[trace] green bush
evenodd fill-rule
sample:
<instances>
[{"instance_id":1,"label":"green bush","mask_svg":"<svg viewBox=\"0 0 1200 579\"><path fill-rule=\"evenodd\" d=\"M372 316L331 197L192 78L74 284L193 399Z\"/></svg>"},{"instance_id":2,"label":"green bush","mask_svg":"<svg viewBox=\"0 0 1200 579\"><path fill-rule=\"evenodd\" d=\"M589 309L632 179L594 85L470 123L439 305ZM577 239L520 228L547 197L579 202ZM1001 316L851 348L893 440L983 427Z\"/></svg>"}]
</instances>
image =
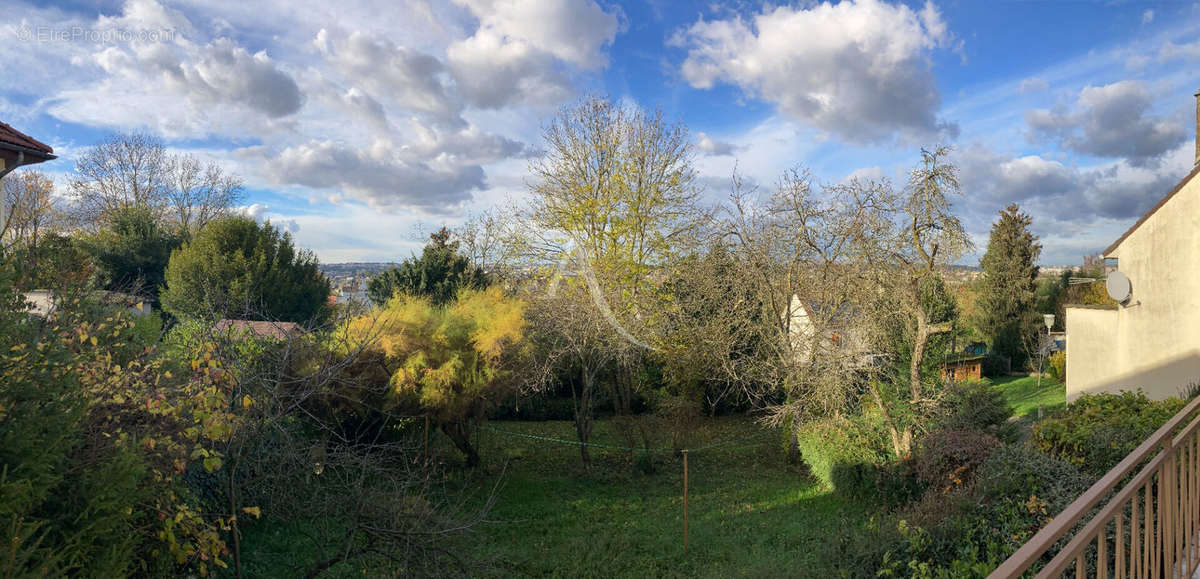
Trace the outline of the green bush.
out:
<instances>
[{"instance_id":1,"label":"green bush","mask_svg":"<svg viewBox=\"0 0 1200 579\"><path fill-rule=\"evenodd\" d=\"M1059 351L1052 354L1048 360L1048 374L1054 379L1060 382L1065 382L1066 378L1066 355L1065 351Z\"/></svg>"},{"instance_id":2,"label":"green bush","mask_svg":"<svg viewBox=\"0 0 1200 579\"><path fill-rule=\"evenodd\" d=\"M851 500L862 503L871 503L886 507L901 507L920 497L927 487L919 481L913 460L905 460L896 462L845 462L834 465L831 476L835 491Z\"/></svg>"},{"instance_id":3,"label":"green bush","mask_svg":"<svg viewBox=\"0 0 1200 579\"><path fill-rule=\"evenodd\" d=\"M146 482L146 465L130 448L114 448L110 441L88 431L88 395L82 390L75 366L80 360L56 337L45 339L50 333L41 320L25 317L20 297L13 292L10 273L0 254L0 368L0 539L7 553L0 563L0 576L60 576L80 572L94 576L121 576L134 573L138 550L144 539L134 530L147 524L149 518L139 503L149 498L139 487Z\"/></svg>"},{"instance_id":4,"label":"green bush","mask_svg":"<svg viewBox=\"0 0 1200 579\"><path fill-rule=\"evenodd\" d=\"M937 423L941 430L976 430L992 434L1004 442L1015 442L1019 435L1019 431L1016 425L1009 422L1014 410L1007 402L999 389L985 382L968 382L948 385L941 403L942 417Z\"/></svg>"},{"instance_id":5,"label":"green bush","mask_svg":"<svg viewBox=\"0 0 1200 579\"><path fill-rule=\"evenodd\" d=\"M1019 445L1007 445L997 449L979 465L973 481L946 494L932 488L920 501L893 515L880 519L865 533L855 530L847 532L835 547L846 577L866 576L939 578L984 577L1090 486L1093 480L1073 465ZM848 533L860 533L860 537L850 537Z\"/></svg>"},{"instance_id":6,"label":"green bush","mask_svg":"<svg viewBox=\"0 0 1200 579\"><path fill-rule=\"evenodd\" d=\"M977 471L976 482L981 498L985 501L994 501L1006 498L1025 498L1036 496L1046 503L1051 516L1062 510L1075 499L1094 482L1093 478L1073 464L1041 453L1025 446L1007 445L997 450L982 463Z\"/></svg>"},{"instance_id":7,"label":"green bush","mask_svg":"<svg viewBox=\"0 0 1200 579\"><path fill-rule=\"evenodd\" d=\"M826 484L838 487L833 476L839 465L860 464L874 465L883 463L888 456L882 437L870 415L861 415L853 418L837 417L812 422L802 427L799 437L799 445L802 457L815 477Z\"/></svg>"},{"instance_id":8,"label":"green bush","mask_svg":"<svg viewBox=\"0 0 1200 579\"><path fill-rule=\"evenodd\" d=\"M1043 452L1078 466L1094 476L1102 475L1113 467L1186 404L1184 400L1175 397L1160 401L1151 401L1141 390L1134 392L1109 393L1082 395L1063 410L1037 424L1033 430L1032 443Z\"/></svg>"}]
</instances>

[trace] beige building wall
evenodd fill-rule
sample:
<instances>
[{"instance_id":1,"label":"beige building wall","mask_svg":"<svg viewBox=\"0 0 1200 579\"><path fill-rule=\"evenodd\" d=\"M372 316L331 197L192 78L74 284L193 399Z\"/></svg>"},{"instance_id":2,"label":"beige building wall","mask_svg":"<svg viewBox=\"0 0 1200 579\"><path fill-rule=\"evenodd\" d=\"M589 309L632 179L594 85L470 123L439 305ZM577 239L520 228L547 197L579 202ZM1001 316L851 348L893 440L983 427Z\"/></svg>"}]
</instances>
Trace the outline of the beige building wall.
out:
<instances>
[{"instance_id":1,"label":"beige building wall","mask_svg":"<svg viewBox=\"0 0 1200 579\"><path fill-rule=\"evenodd\" d=\"M1154 210L1105 256L1117 259L1117 269L1129 277L1132 285L1132 297L1127 304L1114 310L1073 307L1067 309L1067 401L1085 392L1110 392L1140 388L1153 398L1159 399L1178 394L1191 382L1200 380L1200 177L1192 178L1162 204Z\"/></svg>"}]
</instances>

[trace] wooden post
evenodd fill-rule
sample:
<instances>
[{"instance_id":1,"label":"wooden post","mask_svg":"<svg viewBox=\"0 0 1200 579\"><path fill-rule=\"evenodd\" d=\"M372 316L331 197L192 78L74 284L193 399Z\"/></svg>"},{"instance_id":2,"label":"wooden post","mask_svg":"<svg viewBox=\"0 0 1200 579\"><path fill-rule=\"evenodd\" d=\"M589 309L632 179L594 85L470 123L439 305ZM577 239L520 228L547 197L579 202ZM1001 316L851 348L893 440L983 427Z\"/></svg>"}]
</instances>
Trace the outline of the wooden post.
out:
<instances>
[{"instance_id":1,"label":"wooden post","mask_svg":"<svg viewBox=\"0 0 1200 579\"><path fill-rule=\"evenodd\" d=\"M688 549L688 461L688 450L682 450L683 462L683 496L684 518L684 552L687 553Z\"/></svg>"}]
</instances>

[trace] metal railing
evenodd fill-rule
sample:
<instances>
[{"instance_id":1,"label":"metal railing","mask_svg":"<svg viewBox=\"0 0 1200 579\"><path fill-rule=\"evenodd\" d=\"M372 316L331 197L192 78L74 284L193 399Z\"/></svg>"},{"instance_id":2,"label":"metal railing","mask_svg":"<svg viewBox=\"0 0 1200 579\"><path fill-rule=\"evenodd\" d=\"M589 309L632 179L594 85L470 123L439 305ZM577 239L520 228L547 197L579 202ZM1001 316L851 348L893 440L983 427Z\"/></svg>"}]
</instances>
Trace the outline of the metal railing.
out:
<instances>
[{"instance_id":1,"label":"metal railing","mask_svg":"<svg viewBox=\"0 0 1200 579\"><path fill-rule=\"evenodd\" d=\"M1076 577L1125 578L1191 577L1200 564L1200 420L1199 397L1193 400L1057 516L990 574L989 579L1020 577L1027 574L1059 545L1062 538L1074 530L1073 536L1035 575L1039 578L1061 577L1070 572ZM1103 506L1093 513L1093 509L1102 502Z\"/></svg>"}]
</instances>

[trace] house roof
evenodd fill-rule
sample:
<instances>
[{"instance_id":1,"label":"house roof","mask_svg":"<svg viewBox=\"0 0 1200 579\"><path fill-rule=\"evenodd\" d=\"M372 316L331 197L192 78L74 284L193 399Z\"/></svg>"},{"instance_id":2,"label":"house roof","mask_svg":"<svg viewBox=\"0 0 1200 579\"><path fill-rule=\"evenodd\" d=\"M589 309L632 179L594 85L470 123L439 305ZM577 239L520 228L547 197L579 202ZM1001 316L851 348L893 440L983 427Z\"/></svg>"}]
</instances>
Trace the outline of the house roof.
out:
<instances>
[{"instance_id":1,"label":"house roof","mask_svg":"<svg viewBox=\"0 0 1200 579\"><path fill-rule=\"evenodd\" d=\"M15 129L6 123L0 121L0 148L13 149L19 149L28 154L38 155L44 159L50 159L55 158L51 147Z\"/></svg>"},{"instance_id":2,"label":"house roof","mask_svg":"<svg viewBox=\"0 0 1200 579\"><path fill-rule=\"evenodd\" d=\"M1144 223L1171 199L1175 195L1194 177L1200 172L1200 164L1199 164L1169 192L1112 244L1102 252L1102 256L1107 257L1130 235Z\"/></svg>"},{"instance_id":3,"label":"house roof","mask_svg":"<svg viewBox=\"0 0 1200 579\"><path fill-rule=\"evenodd\" d=\"M945 360L945 364L957 364L980 361L984 360L987 356L983 355L975 355L963 353L964 354L954 355L949 357Z\"/></svg>"},{"instance_id":4,"label":"house roof","mask_svg":"<svg viewBox=\"0 0 1200 579\"><path fill-rule=\"evenodd\" d=\"M283 339L302 330L301 325L291 322L281 322L221 319L214 326L214 331L239 336L251 335L262 338Z\"/></svg>"}]
</instances>

